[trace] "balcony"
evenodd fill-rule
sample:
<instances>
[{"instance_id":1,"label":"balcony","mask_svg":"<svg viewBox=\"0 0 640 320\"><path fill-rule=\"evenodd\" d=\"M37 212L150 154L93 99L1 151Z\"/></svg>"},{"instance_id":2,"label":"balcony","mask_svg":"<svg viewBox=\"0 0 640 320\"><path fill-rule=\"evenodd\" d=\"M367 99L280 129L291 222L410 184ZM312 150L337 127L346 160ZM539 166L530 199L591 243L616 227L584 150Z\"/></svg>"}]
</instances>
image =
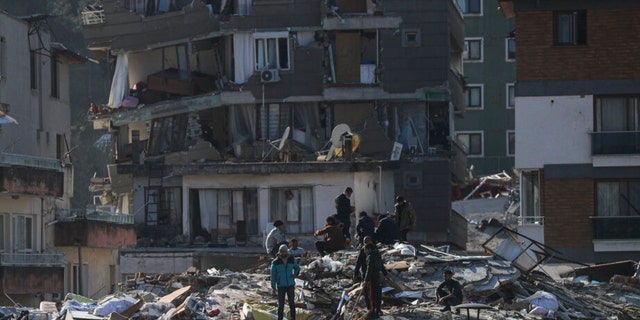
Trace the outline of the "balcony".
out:
<instances>
[{"instance_id":1,"label":"balcony","mask_svg":"<svg viewBox=\"0 0 640 320\"><path fill-rule=\"evenodd\" d=\"M0 164L26 167L42 169L49 170L62 171L61 162L57 159L36 157L16 154L4 153L0 153Z\"/></svg>"},{"instance_id":2,"label":"balcony","mask_svg":"<svg viewBox=\"0 0 640 320\"><path fill-rule=\"evenodd\" d=\"M42 254L20 253L2 253L0 256L0 266L22 266L35 267L58 266L64 266L65 263L64 254Z\"/></svg>"},{"instance_id":3,"label":"balcony","mask_svg":"<svg viewBox=\"0 0 640 320\"><path fill-rule=\"evenodd\" d=\"M608 132L591 132L592 148L592 155L619 155L640 154L640 131L612 131Z\"/></svg>"},{"instance_id":4,"label":"balcony","mask_svg":"<svg viewBox=\"0 0 640 320\"><path fill-rule=\"evenodd\" d=\"M592 220L593 230L593 240L640 240L640 217L632 216L609 216L605 217L593 216L589 218Z\"/></svg>"},{"instance_id":5,"label":"balcony","mask_svg":"<svg viewBox=\"0 0 640 320\"><path fill-rule=\"evenodd\" d=\"M82 21L83 25L90 25L101 24L105 22L104 10L102 5L97 4L89 5L85 7L82 12Z\"/></svg>"}]
</instances>

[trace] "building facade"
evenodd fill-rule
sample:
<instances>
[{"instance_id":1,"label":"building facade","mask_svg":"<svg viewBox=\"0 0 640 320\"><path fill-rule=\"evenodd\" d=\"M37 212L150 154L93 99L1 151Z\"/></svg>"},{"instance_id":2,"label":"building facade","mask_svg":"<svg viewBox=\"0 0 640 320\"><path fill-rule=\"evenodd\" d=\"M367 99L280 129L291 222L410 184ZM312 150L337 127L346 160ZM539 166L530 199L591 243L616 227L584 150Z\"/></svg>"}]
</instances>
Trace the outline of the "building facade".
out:
<instances>
[{"instance_id":1,"label":"building facade","mask_svg":"<svg viewBox=\"0 0 640 320\"><path fill-rule=\"evenodd\" d=\"M375 4L370 1L195 1L185 6L152 7L127 1L108 0L84 10L84 37L89 49L112 62L114 71L109 102L93 105L90 117L96 129L110 132L113 166L110 176L119 211L133 213L139 235L157 244L180 243L216 246L260 246L273 221L283 219L291 236L309 236L324 225L325 217L335 213L334 199L347 187L354 188L352 203L358 211L373 213L392 212L396 194L403 194L417 209L420 222L410 237L417 241L451 242L450 182L464 179L466 163L463 149L453 139L453 119L464 112L462 81L463 21L454 1L426 1L406 0Z\"/></svg>"},{"instance_id":2,"label":"building facade","mask_svg":"<svg viewBox=\"0 0 640 320\"><path fill-rule=\"evenodd\" d=\"M515 109L514 89L516 52L515 37L515 22L511 19L504 19L494 0L458 0L457 2L464 16L465 28L465 51L463 57L465 88L465 110L464 117L456 118L456 136L467 148L467 167L473 166L473 174L478 177L504 172L512 176L515 159L515 133L514 129Z\"/></svg>"},{"instance_id":3,"label":"building facade","mask_svg":"<svg viewBox=\"0 0 640 320\"><path fill-rule=\"evenodd\" d=\"M640 242L638 211L640 207L638 141L638 104L640 67L632 58L639 49L638 35L640 4L633 1L558 1L548 2L516 0L499 2L506 16L515 18L518 46L516 96L516 167L521 170L521 209L525 222L520 229L549 246L559 250L567 257L589 262L610 261L616 259L637 259L640 255Z\"/></svg>"}]
</instances>

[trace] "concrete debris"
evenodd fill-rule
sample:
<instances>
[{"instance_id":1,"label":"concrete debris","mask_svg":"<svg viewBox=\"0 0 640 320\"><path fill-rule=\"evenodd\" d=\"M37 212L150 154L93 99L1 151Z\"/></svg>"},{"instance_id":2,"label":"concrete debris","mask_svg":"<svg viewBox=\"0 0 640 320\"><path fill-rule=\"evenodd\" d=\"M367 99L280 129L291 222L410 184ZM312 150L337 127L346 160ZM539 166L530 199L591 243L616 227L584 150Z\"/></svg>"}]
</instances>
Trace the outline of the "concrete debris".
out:
<instances>
[{"instance_id":1,"label":"concrete debris","mask_svg":"<svg viewBox=\"0 0 640 320\"><path fill-rule=\"evenodd\" d=\"M613 263L605 267L594 267L598 280L586 274L551 277L545 272L556 266L551 264L539 264L534 272L525 274L510 261L490 256L467 256L443 251L429 246L398 245L379 248L391 277L383 285L383 314L379 319L538 319L542 318L567 319L592 319L623 320L640 319L640 288L637 275L613 275L608 281L602 281L603 271L619 266ZM0 308L0 319L43 320L109 319L114 320L128 319L155 320L276 319L277 297L271 292L268 262L248 270L237 272L213 268L203 271L191 268L182 274L168 275L146 275L139 272L134 279L123 284L118 292L96 301L74 294L68 294L63 302L57 305L50 302L43 303L39 309L21 308ZM359 283L353 281L358 249L347 249L324 257L313 255L299 258L301 271L295 283L297 320L344 319L365 319L369 317ZM444 269L453 270L454 277L463 287L465 301L450 311L445 311L435 302L435 290L442 281ZM623 262L625 270L636 270L637 264L628 267L629 262Z\"/></svg>"}]
</instances>

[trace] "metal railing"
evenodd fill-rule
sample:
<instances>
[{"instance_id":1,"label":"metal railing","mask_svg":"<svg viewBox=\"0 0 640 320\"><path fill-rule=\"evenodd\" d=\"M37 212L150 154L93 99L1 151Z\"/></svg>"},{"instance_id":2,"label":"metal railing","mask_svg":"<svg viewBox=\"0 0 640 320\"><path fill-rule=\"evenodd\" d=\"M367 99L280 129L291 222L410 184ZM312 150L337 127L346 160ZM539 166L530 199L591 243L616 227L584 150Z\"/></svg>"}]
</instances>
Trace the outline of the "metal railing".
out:
<instances>
[{"instance_id":1,"label":"metal railing","mask_svg":"<svg viewBox=\"0 0 640 320\"><path fill-rule=\"evenodd\" d=\"M134 218L133 214L113 213L116 211L110 206L95 205L93 206L87 206L86 210L78 209L73 209L69 210L63 209L58 209L56 213L56 219L63 221L67 221L86 220L95 221L118 224L134 224ZM105 208L109 208L106 211Z\"/></svg>"},{"instance_id":2,"label":"metal railing","mask_svg":"<svg viewBox=\"0 0 640 320\"><path fill-rule=\"evenodd\" d=\"M544 217L542 216L521 216L519 220L521 225L544 225Z\"/></svg>"},{"instance_id":3,"label":"metal railing","mask_svg":"<svg viewBox=\"0 0 640 320\"><path fill-rule=\"evenodd\" d=\"M592 150L592 155L628 154L640 154L640 131L611 131L607 132L591 132Z\"/></svg>"},{"instance_id":4,"label":"metal railing","mask_svg":"<svg viewBox=\"0 0 640 320\"><path fill-rule=\"evenodd\" d=\"M46 254L30 253L0 253L0 265L3 266L63 266L66 262L63 253Z\"/></svg>"},{"instance_id":5,"label":"metal railing","mask_svg":"<svg viewBox=\"0 0 640 320\"><path fill-rule=\"evenodd\" d=\"M612 240L616 239L621 240L626 240L633 239L640 240L640 216L592 216L591 218L593 229L593 239L600 240Z\"/></svg>"},{"instance_id":6,"label":"metal railing","mask_svg":"<svg viewBox=\"0 0 640 320\"><path fill-rule=\"evenodd\" d=\"M4 153L0 153L0 164L12 165L28 167L52 170L62 171L61 163L59 159L46 158L31 156L16 154L6 153L2 152Z\"/></svg>"},{"instance_id":7,"label":"metal railing","mask_svg":"<svg viewBox=\"0 0 640 320\"><path fill-rule=\"evenodd\" d=\"M83 25L90 25L101 24L105 22L105 18L104 11L103 9L93 8L85 8L83 12L82 13L82 21Z\"/></svg>"}]
</instances>

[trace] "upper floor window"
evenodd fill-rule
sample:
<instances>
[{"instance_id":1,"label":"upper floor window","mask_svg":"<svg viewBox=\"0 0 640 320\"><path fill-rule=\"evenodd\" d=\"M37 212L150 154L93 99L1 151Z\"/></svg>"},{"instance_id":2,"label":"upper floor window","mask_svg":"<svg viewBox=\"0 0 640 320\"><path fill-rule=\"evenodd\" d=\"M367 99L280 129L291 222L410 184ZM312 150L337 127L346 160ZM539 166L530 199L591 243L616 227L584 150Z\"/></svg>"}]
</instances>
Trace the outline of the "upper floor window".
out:
<instances>
[{"instance_id":1,"label":"upper floor window","mask_svg":"<svg viewBox=\"0 0 640 320\"><path fill-rule=\"evenodd\" d=\"M506 133L506 143L507 149L506 147L507 152L506 155L509 156L515 156L515 131L513 130L507 130Z\"/></svg>"},{"instance_id":2,"label":"upper floor window","mask_svg":"<svg viewBox=\"0 0 640 320\"><path fill-rule=\"evenodd\" d=\"M617 131L640 131L640 97L598 97L596 100L595 110L596 132Z\"/></svg>"},{"instance_id":3,"label":"upper floor window","mask_svg":"<svg viewBox=\"0 0 640 320\"><path fill-rule=\"evenodd\" d=\"M420 47L421 43L420 29L404 29L402 32L402 46L405 47Z\"/></svg>"},{"instance_id":4,"label":"upper floor window","mask_svg":"<svg viewBox=\"0 0 640 320\"><path fill-rule=\"evenodd\" d=\"M640 205L640 181L622 181L600 182L596 182L597 190L597 216L637 216Z\"/></svg>"},{"instance_id":5,"label":"upper floor window","mask_svg":"<svg viewBox=\"0 0 640 320\"><path fill-rule=\"evenodd\" d=\"M514 61L516 58L516 43L515 38L511 37L505 39L505 51L506 61Z\"/></svg>"},{"instance_id":6,"label":"upper floor window","mask_svg":"<svg viewBox=\"0 0 640 320\"><path fill-rule=\"evenodd\" d=\"M13 217L13 242L14 252L30 252L34 250L33 243L34 245L34 230L35 226L33 222L33 217L29 216L18 215Z\"/></svg>"},{"instance_id":7,"label":"upper floor window","mask_svg":"<svg viewBox=\"0 0 640 320\"><path fill-rule=\"evenodd\" d=\"M470 109L483 109L483 84L471 84L466 86L466 107Z\"/></svg>"},{"instance_id":8,"label":"upper floor window","mask_svg":"<svg viewBox=\"0 0 640 320\"><path fill-rule=\"evenodd\" d=\"M508 109L516 107L515 106L515 85L512 83L508 83L506 86L506 106Z\"/></svg>"},{"instance_id":9,"label":"upper floor window","mask_svg":"<svg viewBox=\"0 0 640 320\"><path fill-rule=\"evenodd\" d=\"M186 130L188 123L188 114L182 114L174 116L157 119L154 119L152 124L148 147L148 153L151 155L158 155L175 152L182 151L187 147L186 140Z\"/></svg>"},{"instance_id":10,"label":"upper floor window","mask_svg":"<svg viewBox=\"0 0 640 320\"><path fill-rule=\"evenodd\" d=\"M464 42L465 49L463 53L463 58L465 62L483 62L483 38L466 38Z\"/></svg>"},{"instance_id":11,"label":"upper floor window","mask_svg":"<svg viewBox=\"0 0 640 320\"><path fill-rule=\"evenodd\" d=\"M459 7L463 14L468 14L481 15L482 13L482 1L484 0L456 0Z\"/></svg>"},{"instance_id":12,"label":"upper floor window","mask_svg":"<svg viewBox=\"0 0 640 320\"><path fill-rule=\"evenodd\" d=\"M464 145L466 150L469 157L479 157L483 156L483 131L462 131L458 132L456 136L460 142Z\"/></svg>"},{"instance_id":13,"label":"upper floor window","mask_svg":"<svg viewBox=\"0 0 640 320\"><path fill-rule=\"evenodd\" d=\"M585 10L580 10L576 11L562 11L554 12L554 44L559 45L579 45L586 44L587 40L587 16Z\"/></svg>"},{"instance_id":14,"label":"upper floor window","mask_svg":"<svg viewBox=\"0 0 640 320\"><path fill-rule=\"evenodd\" d=\"M540 206L540 175L538 171L522 171L520 178L521 179L520 183L521 211L522 218L524 224L529 224L533 223L537 224L541 224L542 222Z\"/></svg>"},{"instance_id":15,"label":"upper floor window","mask_svg":"<svg viewBox=\"0 0 640 320\"><path fill-rule=\"evenodd\" d=\"M254 35L255 41L255 59L256 70L277 69L282 69L286 70L290 69L289 42L288 32L275 32L271 33L258 33Z\"/></svg>"}]
</instances>

